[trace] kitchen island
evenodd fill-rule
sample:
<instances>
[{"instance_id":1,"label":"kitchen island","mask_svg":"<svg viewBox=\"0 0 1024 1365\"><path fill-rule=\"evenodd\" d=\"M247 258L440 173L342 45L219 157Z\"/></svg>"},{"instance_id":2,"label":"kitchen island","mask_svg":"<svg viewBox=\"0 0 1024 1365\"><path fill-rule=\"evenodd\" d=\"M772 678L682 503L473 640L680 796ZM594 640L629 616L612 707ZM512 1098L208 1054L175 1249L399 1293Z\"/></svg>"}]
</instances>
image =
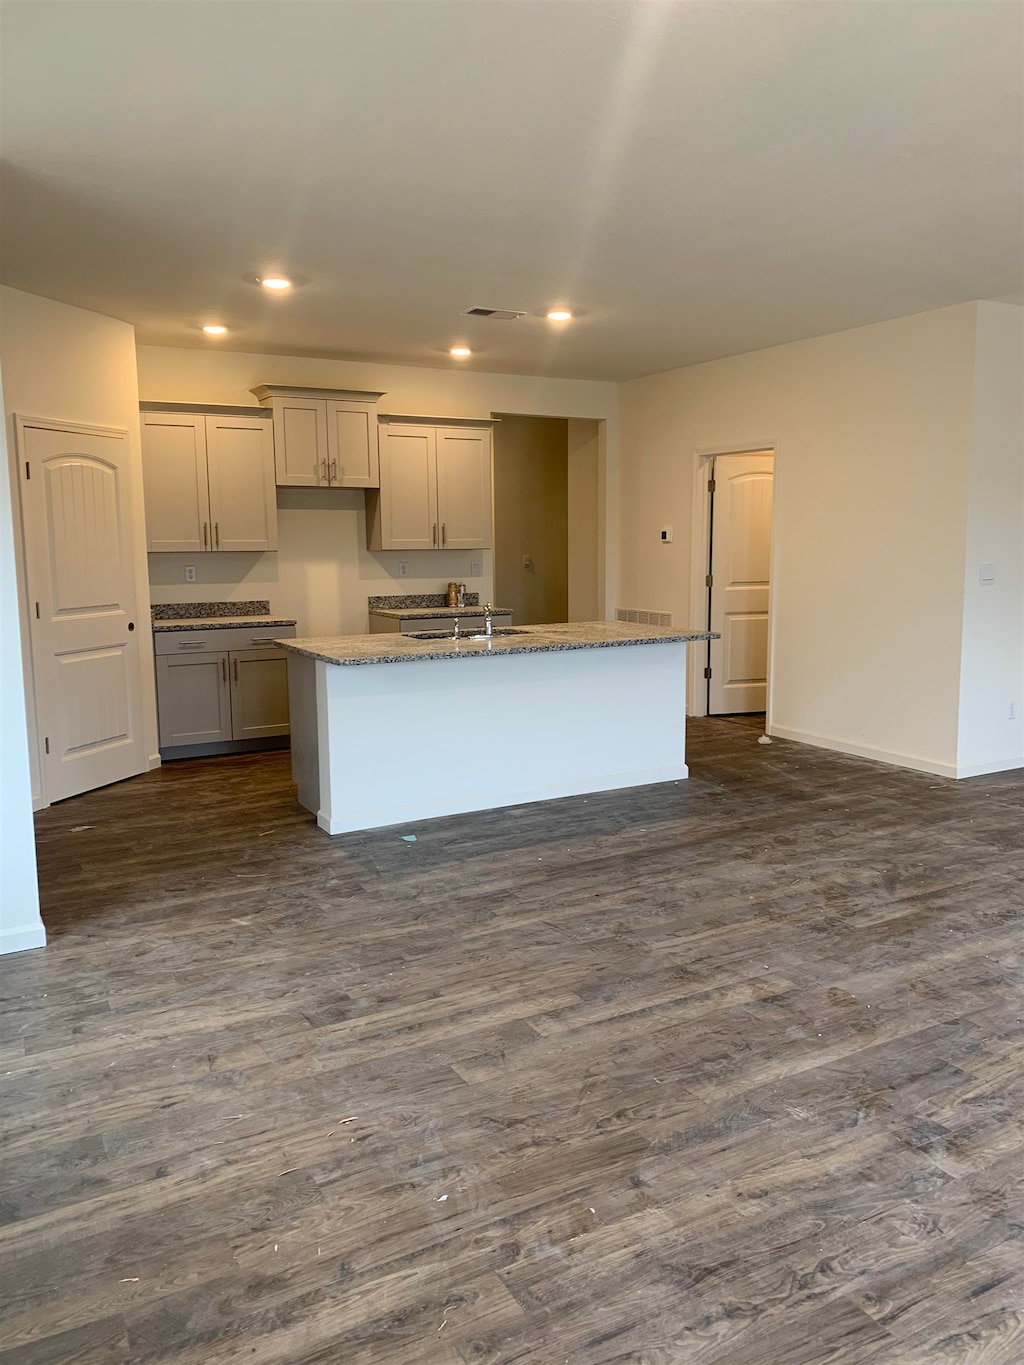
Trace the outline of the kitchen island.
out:
<instances>
[{"instance_id":1,"label":"kitchen island","mask_svg":"<svg viewBox=\"0 0 1024 1365\"><path fill-rule=\"evenodd\" d=\"M288 655L293 770L300 803L315 814L320 827L330 835L445 815L685 778L686 643L714 638L709 632L605 622L519 627L486 639L376 635L280 640Z\"/></svg>"}]
</instances>

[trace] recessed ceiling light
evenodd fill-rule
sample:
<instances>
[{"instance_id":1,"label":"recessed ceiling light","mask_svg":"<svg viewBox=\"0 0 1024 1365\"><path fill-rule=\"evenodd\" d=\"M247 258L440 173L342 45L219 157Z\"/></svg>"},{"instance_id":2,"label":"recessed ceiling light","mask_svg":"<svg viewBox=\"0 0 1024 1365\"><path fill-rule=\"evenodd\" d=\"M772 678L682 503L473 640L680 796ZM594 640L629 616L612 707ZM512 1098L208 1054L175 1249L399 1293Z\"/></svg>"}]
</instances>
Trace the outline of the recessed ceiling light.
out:
<instances>
[{"instance_id":1,"label":"recessed ceiling light","mask_svg":"<svg viewBox=\"0 0 1024 1365\"><path fill-rule=\"evenodd\" d=\"M546 315L547 319L556 322L563 322L572 320L573 314L570 310L563 308L555 308L548 311Z\"/></svg>"},{"instance_id":2,"label":"recessed ceiling light","mask_svg":"<svg viewBox=\"0 0 1024 1365\"><path fill-rule=\"evenodd\" d=\"M202 327L203 332L212 336L218 336L226 334L228 329L225 325L217 324L207 324Z\"/></svg>"},{"instance_id":3,"label":"recessed ceiling light","mask_svg":"<svg viewBox=\"0 0 1024 1365\"><path fill-rule=\"evenodd\" d=\"M464 345L455 345L450 348L449 354L455 358L465 358L471 356L472 353L470 348Z\"/></svg>"},{"instance_id":4,"label":"recessed ceiling light","mask_svg":"<svg viewBox=\"0 0 1024 1365\"><path fill-rule=\"evenodd\" d=\"M260 278L259 282L264 288L274 291L280 291L288 289L292 287L292 282L289 278L281 276L266 276Z\"/></svg>"}]
</instances>

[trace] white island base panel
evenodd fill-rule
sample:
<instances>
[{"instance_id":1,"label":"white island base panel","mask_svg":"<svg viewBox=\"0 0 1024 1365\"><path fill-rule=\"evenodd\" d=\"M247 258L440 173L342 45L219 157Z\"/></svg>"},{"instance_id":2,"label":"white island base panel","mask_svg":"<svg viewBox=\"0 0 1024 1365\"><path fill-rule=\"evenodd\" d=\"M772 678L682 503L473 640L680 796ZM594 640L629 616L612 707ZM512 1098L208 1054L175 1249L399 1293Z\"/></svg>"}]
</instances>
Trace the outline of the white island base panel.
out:
<instances>
[{"instance_id":1,"label":"white island base panel","mask_svg":"<svg viewBox=\"0 0 1024 1365\"><path fill-rule=\"evenodd\" d=\"M288 655L293 767L300 803L316 815L319 826L331 835L446 815L686 778L685 747L686 643L670 643L352 666L336 665L295 653Z\"/></svg>"}]
</instances>

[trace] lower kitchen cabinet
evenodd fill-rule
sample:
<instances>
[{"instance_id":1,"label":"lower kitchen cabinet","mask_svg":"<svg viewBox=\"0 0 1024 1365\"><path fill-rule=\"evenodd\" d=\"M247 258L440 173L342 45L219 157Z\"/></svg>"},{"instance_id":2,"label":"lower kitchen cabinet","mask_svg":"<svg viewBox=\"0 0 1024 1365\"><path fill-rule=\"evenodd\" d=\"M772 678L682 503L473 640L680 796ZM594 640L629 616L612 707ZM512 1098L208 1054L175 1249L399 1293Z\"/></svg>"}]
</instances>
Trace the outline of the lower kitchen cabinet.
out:
<instances>
[{"instance_id":1,"label":"lower kitchen cabinet","mask_svg":"<svg viewBox=\"0 0 1024 1365\"><path fill-rule=\"evenodd\" d=\"M170 637L157 635L156 676L160 751L163 758L189 757L257 748L267 741L275 748L289 733L287 662L286 654L274 645L235 649L223 647L233 633L228 627L209 632L183 632ZM295 635L294 628L277 628L274 633L283 638ZM238 630L239 637L251 636L251 630Z\"/></svg>"}]
</instances>

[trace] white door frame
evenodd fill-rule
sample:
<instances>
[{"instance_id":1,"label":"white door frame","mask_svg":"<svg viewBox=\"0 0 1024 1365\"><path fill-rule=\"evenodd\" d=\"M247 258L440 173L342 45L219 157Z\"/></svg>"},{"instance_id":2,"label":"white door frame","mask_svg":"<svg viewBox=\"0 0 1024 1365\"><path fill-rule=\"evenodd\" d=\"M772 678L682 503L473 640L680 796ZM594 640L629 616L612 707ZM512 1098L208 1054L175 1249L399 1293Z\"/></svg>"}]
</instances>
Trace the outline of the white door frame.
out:
<instances>
[{"instance_id":1,"label":"white door frame","mask_svg":"<svg viewBox=\"0 0 1024 1365\"><path fill-rule=\"evenodd\" d=\"M39 418L13 413L15 467L18 496L17 519L18 544L17 549L17 569L19 602L21 609L20 627L24 665L29 744L35 772L38 776L39 794L33 801L33 811L47 808L50 803L46 785L46 773L41 746L37 699L36 664L30 620L30 594L25 503L23 489L22 466L26 458L26 427L86 436L93 435L123 437L130 453L132 436L127 428L104 426L46 418ZM134 489L129 485L129 503L134 514ZM145 677L140 680L145 691Z\"/></svg>"},{"instance_id":2,"label":"white door frame","mask_svg":"<svg viewBox=\"0 0 1024 1365\"><path fill-rule=\"evenodd\" d=\"M709 570L711 497L708 489L709 471L713 460L718 456L770 451L774 458L774 490L772 514L771 577L769 588L767 694L765 731L770 734L773 714L773 667L775 652L775 622L773 609L777 566L778 481L779 471L779 442L773 438L697 448L692 457L693 492L692 496L690 621L699 629L705 628L708 617L706 576ZM707 689L704 671L707 659L707 649L691 648L687 687L689 715L696 717L708 716Z\"/></svg>"}]
</instances>

